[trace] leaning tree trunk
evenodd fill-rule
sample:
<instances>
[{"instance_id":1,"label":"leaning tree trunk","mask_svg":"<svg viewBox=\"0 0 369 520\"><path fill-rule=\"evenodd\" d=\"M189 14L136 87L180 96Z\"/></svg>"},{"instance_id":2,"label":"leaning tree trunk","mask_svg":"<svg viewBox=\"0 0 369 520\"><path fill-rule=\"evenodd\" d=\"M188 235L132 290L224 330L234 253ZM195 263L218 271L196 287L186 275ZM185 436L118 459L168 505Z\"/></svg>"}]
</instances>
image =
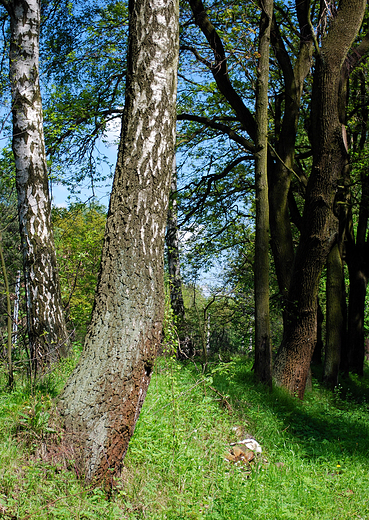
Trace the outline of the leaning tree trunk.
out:
<instances>
[{"instance_id":1,"label":"leaning tree trunk","mask_svg":"<svg viewBox=\"0 0 369 520\"><path fill-rule=\"evenodd\" d=\"M268 102L270 33L273 11L273 0L266 0L260 4L262 8L260 24L258 73L256 89L256 109L255 113L256 127L256 147L258 151L255 155L256 217L255 232L255 255L254 278L255 306L255 361L254 368L257 379L265 384L272 385L272 352L270 328L269 297L269 214L267 168L268 158Z\"/></svg>"},{"instance_id":2,"label":"leaning tree trunk","mask_svg":"<svg viewBox=\"0 0 369 520\"><path fill-rule=\"evenodd\" d=\"M28 330L30 351L34 367L43 366L67 354L69 349L69 341L64 319L51 223L51 208L48 186L48 179L43 130L43 116L39 80L39 63L40 0L15 0L9 1L1 0L1 4L9 11L11 23L10 63L10 74L12 98L13 130L13 139L12 143L16 169L16 182L18 197L18 207L25 279Z\"/></svg>"},{"instance_id":3,"label":"leaning tree trunk","mask_svg":"<svg viewBox=\"0 0 369 520\"><path fill-rule=\"evenodd\" d=\"M300 242L296 254L291 280L287 309L287 324L281 346L276 357L274 374L277 384L284 387L291 393L303 398L311 360L317 336L317 300L320 276L330 250L335 240L338 229L337 220L333 213L333 204L339 178L346 162L347 153L342 134L342 125L339 118L338 102L341 67L353 41L359 31L367 3L363 0L341 0L337 15L330 24L328 36L324 37L314 72L311 116L312 130L313 167L307 188Z\"/></svg>"},{"instance_id":4,"label":"leaning tree trunk","mask_svg":"<svg viewBox=\"0 0 369 520\"><path fill-rule=\"evenodd\" d=\"M87 480L109 484L112 477L119 472L146 394L155 358L161 339L164 298L163 264L164 250L164 235L175 141L176 101L176 78L178 54L178 5L176 0L136 0L130 3L130 25L126 97L119 151L106 227L100 272L92 319L80 361L65 388L59 404L71 442L79 456L80 464Z\"/></svg>"}]
</instances>

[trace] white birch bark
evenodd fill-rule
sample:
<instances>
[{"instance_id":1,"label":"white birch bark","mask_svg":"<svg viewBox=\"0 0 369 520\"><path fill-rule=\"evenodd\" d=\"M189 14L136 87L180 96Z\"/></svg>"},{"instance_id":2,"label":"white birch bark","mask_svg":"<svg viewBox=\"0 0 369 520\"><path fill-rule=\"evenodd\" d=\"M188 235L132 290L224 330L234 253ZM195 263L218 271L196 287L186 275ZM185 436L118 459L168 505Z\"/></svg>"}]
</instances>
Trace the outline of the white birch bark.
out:
<instances>
[{"instance_id":1,"label":"white birch bark","mask_svg":"<svg viewBox=\"0 0 369 520\"><path fill-rule=\"evenodd\" d=\"M65 419L65 425L87 479L110 485L110 478L119 472L143 402L151 376L152 367L161 338L164 296L163 275L164 235L175 141L177 60L178 56L178 0L134 0L130 5L130 27L126 98L118 157L106 228L101 267L91 324L80 362L67 384L60 402L60 409Z\"/></svg>"},{"instance_id":2,"label":"white birch bark","mask_svg":"<svg viewBox=\"0 0 369 520\"><path fill-rule=\"evenodd\" d=\"M11 26L10 61L10 73L12 100L13 128L13 150L16 168L16 182L18 197L18 208L26 289L28 330L31 354L35 366L48 364L68 352L68 338L63 315L51 221L51 210L48 187L48 180L43 129L43 116L39 80L39 62L40 0L13 0L8 2L3 0L1 2L10 14Z\"/></svg>"}]
</instances>

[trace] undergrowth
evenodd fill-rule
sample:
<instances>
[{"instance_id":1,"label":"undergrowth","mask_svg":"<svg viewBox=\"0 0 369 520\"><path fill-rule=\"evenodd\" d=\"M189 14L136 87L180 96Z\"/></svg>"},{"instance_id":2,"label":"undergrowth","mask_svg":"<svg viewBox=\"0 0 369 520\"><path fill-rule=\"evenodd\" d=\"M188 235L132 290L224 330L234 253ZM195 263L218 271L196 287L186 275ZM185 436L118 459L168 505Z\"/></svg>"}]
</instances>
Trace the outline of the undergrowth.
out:
<instances>
[{"instance_id":1,"label":"undergrowth","mask_svg":"<svg viewBox=\"0 0 369 520\"><path fill-rule=\"evenodd\" d=\"M123 472L110 498L100 489L92 490L77 478L72 461L58 457L49 447L49 438L58 446L58 430L55 400L73 366L69 360L33 388L19 382L12 392L6 391L5 382L0 395L0 519L169 519L173 520L300 519L334 520L369 519L368 474L369 438L369 378L347 380L333 393L326 391L315 379L311 390L302 402L277 389L270 392L262 386L255 385L250 362L237 357L228 363L212 364L206 377L193 363L186 364L164 357L157 361L151 384L125 460ZM232 443L243 439L251 434L262 446L263 452L247 465L232 464L224 458Z\"/></svg>"}]
</instances>

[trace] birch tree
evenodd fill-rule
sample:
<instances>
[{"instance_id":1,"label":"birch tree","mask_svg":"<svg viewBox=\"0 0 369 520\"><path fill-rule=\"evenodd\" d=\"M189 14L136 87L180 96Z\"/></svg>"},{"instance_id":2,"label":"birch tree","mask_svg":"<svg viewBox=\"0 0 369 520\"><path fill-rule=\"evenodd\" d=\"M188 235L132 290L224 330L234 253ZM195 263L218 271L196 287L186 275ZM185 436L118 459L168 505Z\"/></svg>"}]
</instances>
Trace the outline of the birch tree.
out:
<instances>
[{"instance_id":1,"label":"birch tree","mask_svg":"<svg viewBox=\"0 0 369 520\"><path fill-rule=\"evenodd\" d=\"M62 309L58 275L51 222L51 208L48 187L48 178L43 129L43 117L39 78L40 0L0 0L10 16L10 51L9 55L13 122L13 134L12 145L15 161L19 219L22 247L27 307L27 319L30 354L36 368L54 361L68 352L68 337Z\"/></svg>"},{"instance_id":2,"label":"birch tree","mask_svg":"<svg viewBox=\"0 0 369 520\"><path fill-rule=\"evenodd\" d=\"M125 105L118 156L106 227L101 266L91 323L80 361L65 388L60 401L60 409L65 421L65 425L87 480L109 484L112 477L118 474L143 403L151 376L154 360L161 340L164 294L163 270L164 236L175 141L176 84L178 55L178 5L176 0L134 0L130 5L128 62Z\"/></svg>"}]
</instances>

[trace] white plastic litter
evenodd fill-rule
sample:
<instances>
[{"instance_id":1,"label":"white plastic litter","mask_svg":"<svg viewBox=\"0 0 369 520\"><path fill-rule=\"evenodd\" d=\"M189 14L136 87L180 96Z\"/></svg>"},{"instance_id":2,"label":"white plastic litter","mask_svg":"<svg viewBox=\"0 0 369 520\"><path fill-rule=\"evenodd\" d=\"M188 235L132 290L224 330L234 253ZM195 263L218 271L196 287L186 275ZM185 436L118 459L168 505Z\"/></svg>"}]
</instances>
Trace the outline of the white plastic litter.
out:
<instances>
[{"instance_id":1,"label":"white plastic litter","mask_svg":"<svg viewBox=\"0 0 369 520\"><path fill-rule=\"evenodd\" d=\"M246 438L248 439L245 439L235 443L231 443L231 446L242 444L246 446L249 450L253 451L257 454L261 454L262 453L262 449L260 445L255 439L251 438Z\"/></svg>"}]
</instances>

